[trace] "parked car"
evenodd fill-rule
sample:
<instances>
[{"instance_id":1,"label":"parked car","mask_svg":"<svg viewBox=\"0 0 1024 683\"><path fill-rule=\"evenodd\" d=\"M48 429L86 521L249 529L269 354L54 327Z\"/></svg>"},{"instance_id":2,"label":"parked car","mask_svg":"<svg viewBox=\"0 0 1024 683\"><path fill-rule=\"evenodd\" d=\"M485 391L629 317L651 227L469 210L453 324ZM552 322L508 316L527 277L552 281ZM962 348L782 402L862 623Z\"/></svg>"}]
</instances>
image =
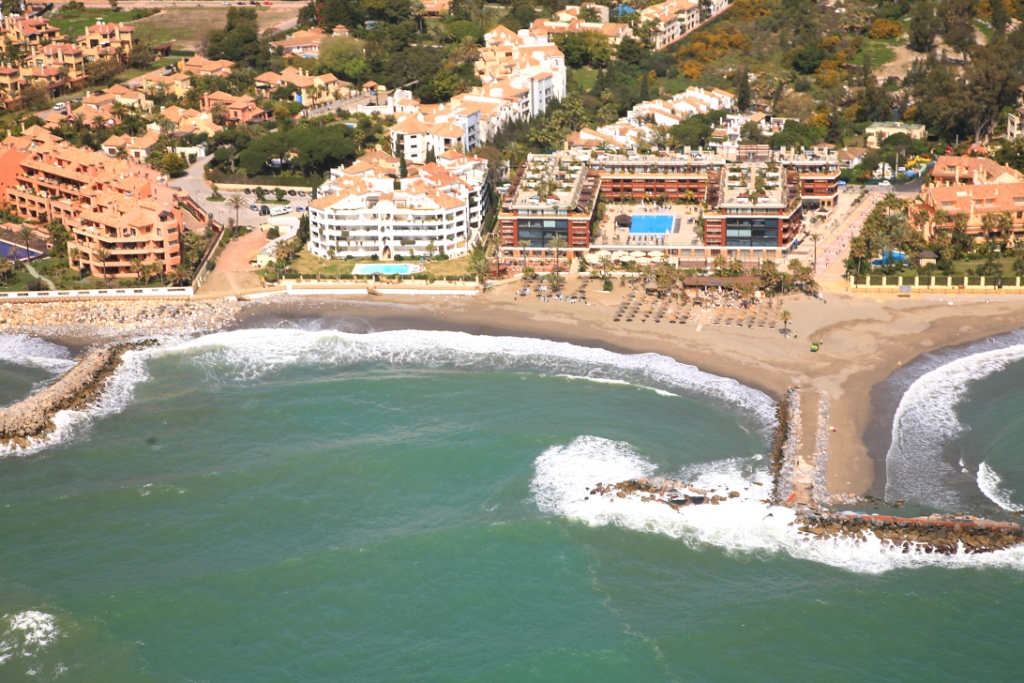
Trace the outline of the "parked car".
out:
<instances>
[{"instance_id":1,"label":"parked car","mask_svg":"<svg viewBox=\"0 0 1024 683\"><path fill-rule=\"evenodd\" d=\"M290 196L296 196L296 194L297 194L295 190L290 190L286 193Z\"/></svg>"},{"instance_id":2,"label":"parked car","mask_svg":"<svg viewBox=\"0 0 1024 683\"><path fill-rule=\"evenodd\" d=\"M258 212L260 211L260 207L258 205L254 204L249 207L251 211Z\"/></svg>"},{"instance_id":3,"label":"parked car","mask_svg":"<svg viewBox=\"0 0 1024 683\"><path fill-rule=\"evenodd\" d=\"M891 183L887 180L883 180L877 184L881 187L891 187Z\"/></svg>"},{"instance_id":4,"label":"parked car","mask_svg":"<svg viewBox=\"0 0 1024 683\"><path fill-rule=\"evenodd\" d=\"M274 3L269 0L265 0L263 3L264 5L269 6L273 4Z\"/></svg>"},{"instance_id":5,"label":"parked car","mask_svg":"<svg viewBox=\"0 0 1024 683\"><path fill-rule=\"evenodd\" d=\"M243 192L247 195L252 193L252 190L249 188L245 188Z\"/></svg>"},{"instance_id":6,"label":"parked car","mask_svg":"<svg viewBox=\"0 0 1024 683\"><path fill-rule=\"evenodd\" d=\"M228 0L224 0L220 3L223 5L229 5L232 3Z\"/></svg>"},{"instance_id":7,"label":"parked car","mask_svg":"<svg viewBox=\"0 0 1024 683\"><path fill-rule=\"evenodd\" d=\"M306 197L307 195L308 194L304 191L299 190L301 191L298 192L298 196L302 197Z\"/></svg>"}]
</instances>

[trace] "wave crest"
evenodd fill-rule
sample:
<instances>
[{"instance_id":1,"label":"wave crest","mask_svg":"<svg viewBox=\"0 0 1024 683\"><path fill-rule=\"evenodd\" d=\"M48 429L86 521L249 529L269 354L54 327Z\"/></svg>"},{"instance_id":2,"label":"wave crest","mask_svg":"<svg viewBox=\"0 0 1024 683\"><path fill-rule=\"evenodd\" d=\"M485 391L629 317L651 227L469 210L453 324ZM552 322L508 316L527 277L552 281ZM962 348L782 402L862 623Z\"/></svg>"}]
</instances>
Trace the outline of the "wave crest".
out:
<instances>
[{"instance_id":1,"label":"wave crest","mask_svg":"<svg viewBox=\"0 0 1024 683\"><path fill-rule=\"evenodd\" d=\"M963 481L963 474L941 458L942 448L963 430L955 409L965 396L971 383L989 376L1024 358L1024 343L1011 346L961 357L926 373L912 383L901 399L893 420L891 445L886 457L886 496L891 499L903 498L941 509L956 509L964 503L952 485Z\"/></svg>"}]
</instances>

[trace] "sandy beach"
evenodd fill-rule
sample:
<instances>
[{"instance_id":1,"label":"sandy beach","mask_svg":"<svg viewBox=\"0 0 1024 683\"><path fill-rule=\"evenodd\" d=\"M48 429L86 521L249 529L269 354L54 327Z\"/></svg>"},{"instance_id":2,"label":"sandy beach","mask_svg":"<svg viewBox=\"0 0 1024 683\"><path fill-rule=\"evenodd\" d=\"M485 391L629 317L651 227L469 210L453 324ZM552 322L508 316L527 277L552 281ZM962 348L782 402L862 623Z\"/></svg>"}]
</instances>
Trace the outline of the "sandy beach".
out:
<instances>
[{"instance_id":1,"label":"sandy beach","mask_svg":"<svg viewBox=\"0 0 1024 683\"><path fill-rule=\"evenodd\" d=\"M778 329L711 326L692 314L687 324L613 321L615 309L634 291L627 285L607 294L591 283L586 304L517 296L515 285L499 285L476 297L385 296L368 298L276 297L235 305L209 307L215 319L208 330L271 326L284 322L357 332L396 329L446 329L478 334L536 337L629 353L657 353L762 390L777 399L792 386L828 393L832 425L837 428L830 438L827 480L831 494L879 494L884 482L877 444L886 441L876 433L867 441L876 444L872 455L865 440L872 418L870 395L872 387L921 354L1024 327L1024 300L1015 296L918 296L908 299L829 292L824 301L793 293L782 298L782 307L792 313L789 338ZM145 323L124 317L122 335L117 335L107 319L101 329L87 324L31 327L10 324L30 314L26 309L16 314L7 312L4 325L66 343L118 336L136 337L147 332ZM39 310L31 314L40 320L50 314L43 308L63 304L22 304ZM196 310L188 331L203 332L202 311ZM564 293L576 291L582 281L569 277ZM818 353L810 353L811 341L824 341ZM875 431L892 426L873 426Z\"/></svg>"}]
</instances>

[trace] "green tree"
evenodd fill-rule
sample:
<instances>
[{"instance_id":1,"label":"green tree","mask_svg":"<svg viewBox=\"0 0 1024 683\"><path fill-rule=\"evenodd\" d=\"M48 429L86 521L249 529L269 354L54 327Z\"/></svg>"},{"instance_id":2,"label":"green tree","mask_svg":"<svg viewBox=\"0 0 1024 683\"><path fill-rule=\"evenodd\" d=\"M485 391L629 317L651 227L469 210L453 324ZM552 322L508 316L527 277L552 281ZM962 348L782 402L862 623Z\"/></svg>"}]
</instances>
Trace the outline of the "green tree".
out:
<instances>
[{"instance_id":1,"label":"green tree","mask_svg":"<svg viewBox=\"0 0 1024 683\"><path fill-rule=\"evenodd\" d=\"M744 68L736 73L736 106L741 111L746 111L751 105L751 91L749 81L748 69Z\"/></svg>"},{"instance_id":2,"label":"green tree","mask_svg":"<svg viewBox=\"0 0 1024 683\"><path fill-rule=\"evenodd\" d=\"M186 161L180 154L174 153L166 153L161 160L161 165L165 173L171 177L178 177L186 173L188 166Z\"/></svg>"},{"instance_id":3,"label":"green tree","mask_svg":"<svg viewBox=\"0 0 1024 683\"><path fill-rule=\"evenodd\" d=\"M546 246L554 251L555 261L554 271L558 273L559 267L559 258L560 250L567 246L566 238L561 235L556 234L549 238Z\"/></svg>"},{"instance_id":4,"label":"green tree","mask_svg":"<svg viewBox=\"0 0 1024 683\"><path fill-rule=\"evenodd\" d=\"M930 52L939 29L939 21L935 15L932 3L919 1L915 5L908 31L909 39L908 47L912 50L923 53Z\"/></svg>"},{"instance_id":5,"label":"green tree","mask_svg":"<svg viewBox=\"0 0 1024 683\"><path fill-rule=\"evenodd\" d=\"M64 226L61 220L57 219L53 219L45 226L50 236L53 246L51 250L51 255L58 258L64 258L68 256L67 244L70 238L70 233Z\"/></svg>"},{"instance_id":6,"label":"green tree","mask_svg":"<svg viewBox=\"0 0 1024 683\"><path fill-rule=\"evenodd\" d=\"M322 70L328 71L341 78L357 83L365 74L368 68L364 56L365 47L363 42L354 38L326 37L320 44L318 55L318 64Z\"/></svg>"},{"instance_id":7,"label":"green tree","mask_svg":"<svg viewBox=\"0 0 1024 683\"><path fill-rule=\"evenodd\" d=\"M484 248L480 246L473 248L467 268L467 272L472 276L481 280L485 280L489 277L491 270L491 265Z\"/></svg>"},{"instance_id":8,"label":"green tree","mask_svg":"<svg viewBox=\"0 0 1024 683\"><path fill-rule=\"evenodd\" d=\"M246 203L245 197L240 193L236 192L229 195L226 201L229 206L235 210L235 224L239 225L239 213Z\"/></svg>"},{"instance_id":9,"label":"green tree","mask_svg":"<svg viewBox=\"0 0 1024 683\"><path fill-rule=\"evenodd\" d=\"M278 202L282 201L287 194L285 190L279 187L274 189L275 197Z\"/></svg>"}]
</instances>

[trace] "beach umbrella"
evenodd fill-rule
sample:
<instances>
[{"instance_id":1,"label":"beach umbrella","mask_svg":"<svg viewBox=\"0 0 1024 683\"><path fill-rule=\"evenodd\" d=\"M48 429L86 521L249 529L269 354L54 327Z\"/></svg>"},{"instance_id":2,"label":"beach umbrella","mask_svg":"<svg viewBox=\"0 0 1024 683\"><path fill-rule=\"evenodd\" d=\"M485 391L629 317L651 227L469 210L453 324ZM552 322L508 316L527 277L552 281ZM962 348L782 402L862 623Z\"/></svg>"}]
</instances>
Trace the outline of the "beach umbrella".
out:
<instances>
[{"instance_id":1,"label":"beach umbrella","mask_svg":"<svg viewBox=\"0 0 1024 683\"><path fill-rule=\"evenodd\" d=\"M653 250L646 255L653 260L660 260L664 256L664 252L657 250Z\"/></svg>"},{"instance_id":2,"label":"beach umbrella","mask_svg":"<svg viewBox=\"0 0 1024 683\"><path fill-rule=\"evenodd\" d=\"M647 256L646 252L640 251L635 251L630 253L630 255L636 258L641 258Z\"/></svg>"},{"instance_id":3,"label":"beach umbrella","mask_svg":"<svg viewBox=\"0 0 1024 683\"><path fill-rule=\"evenodd\" d=\"M652 264L652 259L645 257L639 257L641 258L636 258L635 263L640 266L644 266Z\"/></svg>"},{"instance_id":4,"label":"beach umbrella","mask_svg":"<svg viewBox=\"0 0 1024 683\"><path fill-rule=\"evenodd\" d=\"M636 257L628 253L617 256L618 261L633 261Z\"/></svg>"},{"instance_id":5,"label":"beach umbrella","mask_svg":"<svg viewBox=\"0 0 1024 683\"><path fill-rule=\"evenodd\" d=\"M612 253L606 250L602 249L593 254L599 259L606 257L613 257Z\"/></svg>"}]
</instances>

